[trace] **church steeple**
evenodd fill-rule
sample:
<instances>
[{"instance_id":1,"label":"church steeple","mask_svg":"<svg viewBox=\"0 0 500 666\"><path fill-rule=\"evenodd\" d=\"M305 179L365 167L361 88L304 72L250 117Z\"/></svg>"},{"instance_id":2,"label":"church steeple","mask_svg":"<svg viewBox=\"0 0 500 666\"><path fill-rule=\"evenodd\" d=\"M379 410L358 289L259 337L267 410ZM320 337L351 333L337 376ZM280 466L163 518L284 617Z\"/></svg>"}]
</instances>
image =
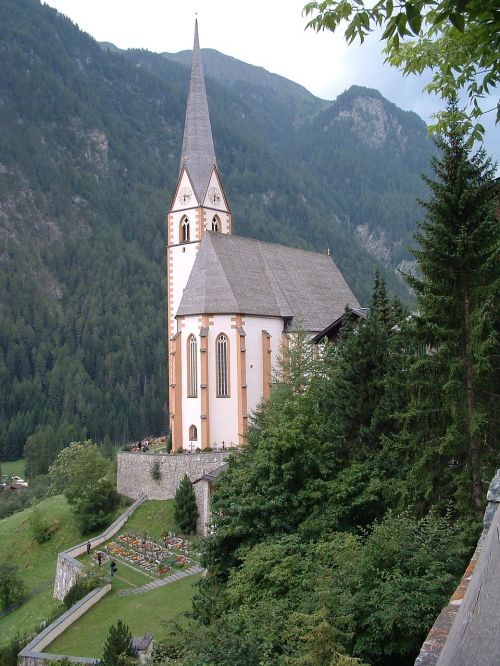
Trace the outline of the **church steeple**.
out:
<instances>
[{"instance_id":1,"label":"church steeple","mask_svg":"<svg viewBox=\"0 0 500 666\"><path fill-rule=\"evenodd\" d=\"M185 167L191 180L196 198L199 204L203 202L212 172L216 161L207 100L198 34L198 23L196 18L190 85L187 106L180 167L180 171Z\"/></svg>"}]
</instances>

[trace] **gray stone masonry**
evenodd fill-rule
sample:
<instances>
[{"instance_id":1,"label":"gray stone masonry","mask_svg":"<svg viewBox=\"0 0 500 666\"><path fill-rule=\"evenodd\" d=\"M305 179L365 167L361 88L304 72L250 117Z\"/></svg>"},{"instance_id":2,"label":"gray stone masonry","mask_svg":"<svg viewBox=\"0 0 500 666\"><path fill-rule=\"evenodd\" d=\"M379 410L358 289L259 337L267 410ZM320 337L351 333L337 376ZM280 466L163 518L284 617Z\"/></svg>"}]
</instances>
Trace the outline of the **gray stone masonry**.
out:
<instances>
[{"instance_id":1,"label":"gray stone masonry","mask_svg":"<svg viewBox=\"0 0 500 666\"><path fill-rule=\"evenodd\" d=\"M119 493L134 499L144 494L148 500L161 500L173 498L182 478L186 474L192 482L221 466L228 455L229 450L207 453L163 454L120 452L117 457L117 489ZM151 475L152 467L157 460L159 464L160 478L157 482Z\"/></svg>"}]
</instances>

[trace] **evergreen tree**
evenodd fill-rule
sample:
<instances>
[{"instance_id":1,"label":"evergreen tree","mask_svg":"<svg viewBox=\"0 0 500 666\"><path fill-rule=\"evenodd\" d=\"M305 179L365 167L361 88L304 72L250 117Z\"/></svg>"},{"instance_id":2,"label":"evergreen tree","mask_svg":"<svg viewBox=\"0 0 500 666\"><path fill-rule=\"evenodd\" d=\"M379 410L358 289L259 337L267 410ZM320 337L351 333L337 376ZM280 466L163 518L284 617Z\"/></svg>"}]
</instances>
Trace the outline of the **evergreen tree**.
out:
<instances>
[{"instance_id":1,"label":"evergreen tree","mask_svg":"<svg viewBox=\"0 0 500 666\"><path fill-rule=\"evenodd\" d=\"M175 500L174 519L181 532L188 534L193 534L196 530L196 523L198 516L198 511L194 491L189 477L186 474L181 481L175 495Z\"/></svg>"},{"instance_id":2,"label":"evergreen tree","mask_svg":"<svg viewBox=\"0 0 500 666\"><path fill-rule=\"evenodd\" d=\"M404 440L412 453L414 490L420 498L423 506L453 497L459 509L470 515L471 501L477 516L481 513L484 497L483 478L489 479L498 460L499 444L498 436L499 340L500 226L494 214L499 191L494 182L494 169L482 150L472 154L455 106L451 106L457 117L451 132L436 141L442 156L432 162L437 179L428 181L433 197L424 205L426 216L416 236L419 248L413 252L419 264L420 276L407 276L407 281L417 294L417 312L413 328L416 355L410 374L411 402L404 415Z\"/></svg>"},{"instance_id":3,"label":"evergreen tree","mask_svg":"<svg viewBox=\"0 0 500 666\"><path fill-rule=\"evenodd\" d=\"M122 666L137 658L137 654L132 645L132 636L128 627L119 619L116 624L111 626L105 643L102 661L100 662L104 666Z\"/></svg>"}]
</instances>

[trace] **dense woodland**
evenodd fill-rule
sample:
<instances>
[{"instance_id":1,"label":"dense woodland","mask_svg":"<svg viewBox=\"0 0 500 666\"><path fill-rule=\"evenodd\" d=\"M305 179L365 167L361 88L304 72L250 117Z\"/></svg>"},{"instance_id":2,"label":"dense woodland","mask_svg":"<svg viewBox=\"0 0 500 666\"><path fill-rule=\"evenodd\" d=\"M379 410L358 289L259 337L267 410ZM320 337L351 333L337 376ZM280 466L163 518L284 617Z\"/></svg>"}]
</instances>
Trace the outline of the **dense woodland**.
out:
<instances>
[{"instance_id":1,"label":"dense woodland","mask_svg":"<svg viewBox=\"0 0 500 666\"><path fill-rule=\"evenodd\" d=\"M186 54L166 57L141 51L120 52L100 46L60 14L35 0L3 0L0 4L0 226L0 459L15 459L25 450L29 476L45 473L58 451L71 441L89 438L99 442L119 443L166 430L164 218L177 176L189 76ZM354 87L331 103L316 99L298 85L210 50L206 54L207 86L218 164L233 212L235 233L327 252L328 247L362 304L369 302L371 282L377 268L384 274L390 291L408 299L408 292L393 268L408 255L405 248L418 215L415 199L427 191L418 174L427 168L431 148L424 123L414 114L397 109L374 91ZM383 243L370 248L378 260L364 247L373 235ZM355 233L358 225L366 225L363 243Z\"/></svg>"}]
</instances>

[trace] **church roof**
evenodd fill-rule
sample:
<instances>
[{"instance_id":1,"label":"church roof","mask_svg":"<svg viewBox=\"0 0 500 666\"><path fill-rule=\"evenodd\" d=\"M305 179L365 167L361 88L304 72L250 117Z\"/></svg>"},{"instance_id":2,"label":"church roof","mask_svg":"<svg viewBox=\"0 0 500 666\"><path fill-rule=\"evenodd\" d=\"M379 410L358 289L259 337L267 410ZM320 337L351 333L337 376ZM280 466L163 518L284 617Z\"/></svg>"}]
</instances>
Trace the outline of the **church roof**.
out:
<instances>
[{"instance_id":1,"label":"church roof","mask_svg":"<svg viewBox=\"0 0 500 666\"><path fill-rule=\"evenodd\" d=\"M243 314L292 318L295 326L314 332L322 330L343 313L346 306L359 308L357 300L330 256L317 253L237 236L207 231L201 243L176 316L199 314Z\"/></svg>"},{"instance_id":2,"label":"church roof","mask_svg":"<svg viewBox=\"0 0 500 666\"><path fill-rule=\"evenodd\" d=\"M187 105L180 168L180 172L185 166L191 180L198 203L202 203L213 168L216 162L202 65L198 34L198 23L196 19L190 85Z\"/></svg>"}]
</instances>

